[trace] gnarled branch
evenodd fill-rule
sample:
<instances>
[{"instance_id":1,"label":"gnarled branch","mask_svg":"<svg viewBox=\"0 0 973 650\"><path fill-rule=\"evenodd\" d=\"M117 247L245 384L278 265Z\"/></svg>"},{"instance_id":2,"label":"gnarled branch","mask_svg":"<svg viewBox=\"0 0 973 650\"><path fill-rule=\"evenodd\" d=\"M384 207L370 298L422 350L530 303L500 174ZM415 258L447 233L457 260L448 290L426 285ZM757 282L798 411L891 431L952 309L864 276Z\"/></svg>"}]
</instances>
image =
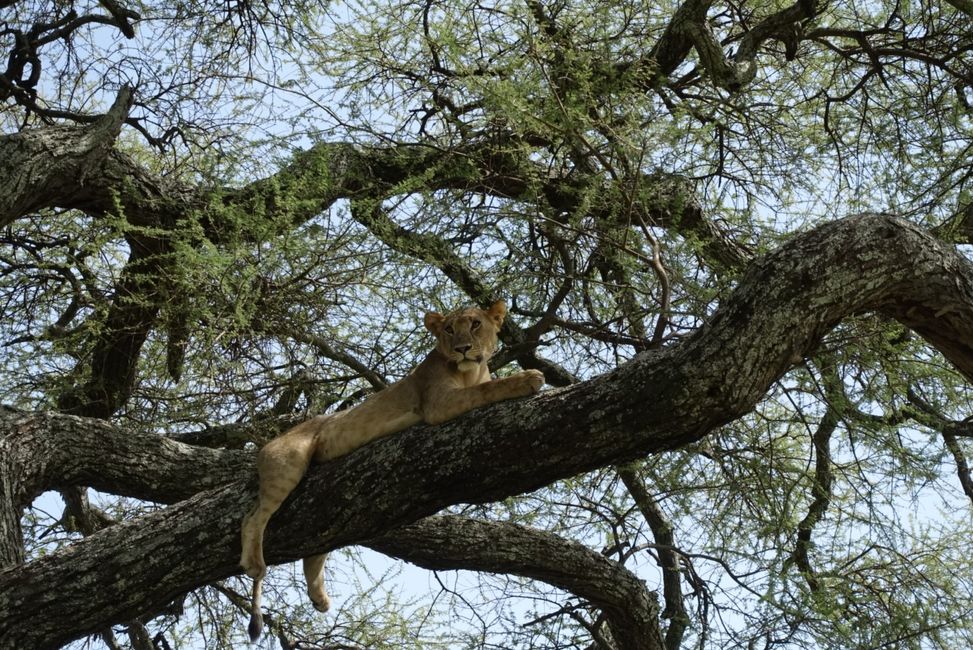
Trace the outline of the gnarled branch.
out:
<instances>
[{"instance_id":1,"label":"gnarled branch","mask_svg":"<svg viewBox=\"0 0 973 650\"><path fill-rule=\"evenodd\" d=\"M364 542L365 546L432 570L461 569L518 575L540 580L580 596L604 611L616 646L620 650L663 650L663 645L658 623L658 604L642 581L622 566L578 543L516 524L480 521L456 516L438 516L424 519Z\"/></svg>"}]
</instances>

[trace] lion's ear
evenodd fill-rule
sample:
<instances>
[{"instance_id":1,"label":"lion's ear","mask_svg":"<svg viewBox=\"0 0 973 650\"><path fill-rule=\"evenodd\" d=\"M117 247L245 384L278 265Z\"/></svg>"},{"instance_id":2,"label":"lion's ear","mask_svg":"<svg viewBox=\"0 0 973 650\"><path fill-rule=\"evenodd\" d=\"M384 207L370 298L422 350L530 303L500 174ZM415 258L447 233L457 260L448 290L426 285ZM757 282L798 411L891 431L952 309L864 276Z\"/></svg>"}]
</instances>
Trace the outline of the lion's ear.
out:
<instances>
[{"instance_id":1,"label":"lion's ear","mask_svg":"<svg viewBox=\"0 0 973 650\"><path fill-rule=\"evenodd\" d=\"M441 331L443 323L445 320L445 316L436 312L427 312L424 316L424 326L432 333L437 336L438 336Z\"/></svg>"},{"instance_id":2,"label":"lion's ear","mask_svg":"<svg viewBox=\"0 0 973 650\"><path fill-rule=\"evenodd\" d=\"M497 300L487 311L487 313L491 319L498 328L502 325L504 319L507 312L507 308L506 303L502 300Z\"/></svg>"}]
</instances>

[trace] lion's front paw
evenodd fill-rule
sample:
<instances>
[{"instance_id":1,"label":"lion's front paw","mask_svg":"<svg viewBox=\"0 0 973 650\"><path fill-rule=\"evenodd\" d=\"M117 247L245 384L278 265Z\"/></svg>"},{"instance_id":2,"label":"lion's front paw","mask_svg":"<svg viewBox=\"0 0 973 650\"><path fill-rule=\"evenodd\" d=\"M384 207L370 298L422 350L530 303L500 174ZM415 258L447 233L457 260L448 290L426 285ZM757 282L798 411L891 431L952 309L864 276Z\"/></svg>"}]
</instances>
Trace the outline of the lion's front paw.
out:
<instances>
[{"instance_id":1,"label":"lion's front paw","mask_svg":"<svg viewBox=\"0 0 973 650\"><path fill-rule=\"evenodd\" d=\"M529 370L526 370L521 373L524 378L525 385L529 388L530 393L537 393L545 383L545 378L542 372L532 369Z\"/></svg>"}]
</instances>

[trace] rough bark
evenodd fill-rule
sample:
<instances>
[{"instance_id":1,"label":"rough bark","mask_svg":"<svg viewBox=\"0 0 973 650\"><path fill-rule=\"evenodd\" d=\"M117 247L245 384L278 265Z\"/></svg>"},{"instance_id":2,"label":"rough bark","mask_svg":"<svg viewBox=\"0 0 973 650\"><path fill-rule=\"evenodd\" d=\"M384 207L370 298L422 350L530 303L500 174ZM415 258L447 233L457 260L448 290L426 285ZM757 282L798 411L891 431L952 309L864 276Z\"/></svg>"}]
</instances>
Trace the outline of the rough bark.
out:
<instances>
[{"instance_id":1,"label":"rough bark","mask_svg":"<svg viewBox=\"0 0 973 650\"><path fill-rule=\"evenodd\" d=\"M460 502L487 502L536 489L564 477L685 445L751 410L773 381L816 347L821 337L846 316L872 310L894 317L938 348L968 380L973 379L973 264L923 230L903 220L883 215L865 215L835 222L796 237L779 250L752 263L736 289L704 328L675 347L642 355L611 373L567 388L549 391L530 399L493 405L437 427L416 427L356 451L339 460L315 467L273 520L267 534L267 560L276 564L374 537ZM139 519L114 526L59 552L0 572L0 636L5 647L48 648L157 608L189 589L237 573L239 521L255 496L254 478L247 476ZM128 490L143 491L155 485L156 478L140 484L137 475ZM99 453L91 453L90 477L101 473Z\"/></svg>"},{"instance_id":2,"label":"rough bark","mask_svg":"<svg viewBox=\"0 0 973 650\"><path fill-rule=\"evenodd\" d=\"M131 252L117 282L114 296L101 325L101 331L90 354L84 381L76 386L71 386L58 396L58 406L63 412L90 417L108 418L129 399L136 376L136 369L142 347L149 333L156 323L159 312L168 295L166 275L166 243L160 240L143 238L137 241L130 238Z\"/></svg>"},{"instance_id":3,"label":"rough bark","mask_svg":"<svg viewBox=\"0 0 973 650\"><path fill-rule=\"evenodd\" d=\"M17 496L19 490L16 473L12 470L16 462L11 452L8 440L4 436L0 441L0 568L4 567L15 566L22 563L24 559L23 537L20 520L23 508L23 504ZM0 410L0 414L7 415L6 410Z\"/></svg>"},{"instance_id":4,"label":"rough bark","mask_svg":"<svg viewBox=\"0 0 973 650\"><path fill-rule=\"evenodd\" d=\"M68 204L84 204L87 199L86 181L102 177L104 168L132 101L132 88L125 87L120 91L112 108L101 118L87 126L52 127L0 137L0 157L4 162L4 167L13 173L4 174L4 180L0 186L0 226L5 226L21 216L43 208Z\"/></svg>"},{"instance_id":5,"label":"rough bark","mask_svg":"<svg viewBox=\"0 0 973 650\"><path fill-rule=\"evenodd\" d=\"M14 505L23 508L45 490L82 485L109 493L163 503L171 503L193 496L201 491L225 485L252 471L253 453L211 449L187 445L162 436L140 435L97 419L52 413L24 413L0 410L0 439L5 453L1 458L5 476L13 476Z\"/></svg>"}]
</instances>

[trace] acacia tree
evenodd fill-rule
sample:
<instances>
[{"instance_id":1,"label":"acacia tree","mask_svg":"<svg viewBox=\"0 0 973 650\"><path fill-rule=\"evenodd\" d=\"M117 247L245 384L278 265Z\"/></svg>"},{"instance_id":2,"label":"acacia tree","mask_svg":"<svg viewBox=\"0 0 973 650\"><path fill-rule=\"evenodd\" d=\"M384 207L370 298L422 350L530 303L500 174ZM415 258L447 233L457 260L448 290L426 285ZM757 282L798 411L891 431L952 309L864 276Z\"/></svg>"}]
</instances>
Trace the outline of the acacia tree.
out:
<instances>
[{"instance_id":1,"label":"acacia tree","mask_svg":"<svg viewBox=\"0 0 973 650\"><path fill-rule=\"evenodd\" d=\"M973 488L968 462L973 371L973 203L973 7L968 0L854 3L552 2L207 3L56 2L0 0L7 66L0 76L0 182L3 409L0 413L0 648L55 648L88 636L111 648L235 647L245 639L245 584L239 580L239 522L255 497L254 450L308 414L345 408L407 373L428 346L418 327L422 312L505 298L511 307L493 369L537 368L550 386L535 398L490 406L437 427L416 427L313 469L267 530L267 560L276 565L328 550L363 546L431 570L439 586L411 601L381 591L383 578L348 585L356 553L334 554L336 612L321 618L287 590L293 580L280 569L270 579L267 647L796 648L961 647L973 641L973 567L967 551ZM47 516L38 495L58 491L64 514ZM477 571L460 589L442 570Z\"/></svg>"}]
</instances>

